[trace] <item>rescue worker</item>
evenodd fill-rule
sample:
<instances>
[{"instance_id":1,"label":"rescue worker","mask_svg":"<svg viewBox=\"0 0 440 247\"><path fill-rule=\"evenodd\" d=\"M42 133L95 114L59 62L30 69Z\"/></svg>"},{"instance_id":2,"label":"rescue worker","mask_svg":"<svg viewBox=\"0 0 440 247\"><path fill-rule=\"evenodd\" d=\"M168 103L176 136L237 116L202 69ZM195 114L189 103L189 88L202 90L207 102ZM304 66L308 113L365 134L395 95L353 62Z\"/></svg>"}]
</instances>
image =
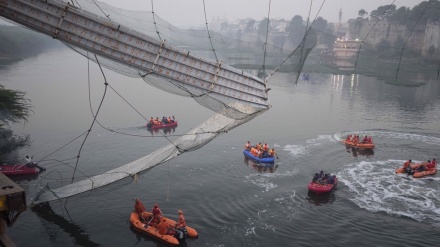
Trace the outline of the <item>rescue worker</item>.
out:
<instances>
[{"instance_id":1,"label":"rescue worker","mask_svg":"<svg viewBox=\"0 0 440 247\"><path fill-rule=\"evenodd\" d=\"M362 143L368 143L368 139L367 135L365 135L362 141Z\"/></svg>"},{"instance_id":2,"label":"rescue worker","mask_svg":"<svg viewBox=\"0 0 440 247\"><path fill-rule=\"evenodd\" d=\"M179 217L179 221L180 222L176 223L176 228L181 228L186 227L186 221L182 210L178 210Z\"/></svg>"},{"instance_id":3,"label":"rescue worker","mask_svg":"<svg viewBox=\"0 0 440 247\"><path fill-rule=\"evenodd\" d=\"M431 161L429 159L426 164L421 164L418 168L417 167L415 171L417 172L421 172L426 170L426 167L428 164L431 165Z\"/></svg>"},{"instance_id":4,"label":"rescue worker","mask_svg":"<svg viewBox=\"0 0 440 247\"><path fill-rule=\"evenodd\" d=\"M248 141L245 145L245 150L246 150L250 151L251 147L250 141Z\"/></svg>"},{"instance_id":5,"label":"rescue worker","mask_svg":"<svg viewBox=\"0 0 440 247\"><path fill-rule=\"evenodd\" d=\"M158 205L159 204L155 204L153 207L152 212L153 217L152 219L153 223L157 224L156 225L160 223L160 219L164 216L163 215Z\"/></svg>"},{"instance_id":6,"label":"rescue worker","mask_svg":"<svg viewBox=\"0 0 440 247\"><path fill-rule=\"evenodd\" d=\"M250 152L252 155L256 156L256 148L255 147L251 147Z\"/></svg>"},{"instance_id":7,"label":"rescue worker","mask_svg":"<svg viewBox=\"0 0 440 247\"><path fill-rule=\"evenodd\" d=\"M261 150L262 146L260 141L258 145L257 144L257 149L260 150Z\"/></svg>"},{"instance_id":8,"label":"rescue worker","mask_svg":"<svg viewBox=\"0 0 440 247\"><path fill-rule=\"evenodd\" d=\"M337 175L332 175L334 176L328 176L328 178L326 180L326 184L334 184L336 176Z\"/></svg>"},{"instance_id":9,"label":"rescue worker","mask_svg":"<svg viewBox=\"0 0 440 247\"><path fill-rule=\"evenodd\" d=\"M178 222L175 225L175 233L176 231L175 237L181 239L185 238L185 235L186 229L183 229L186 227L186 223L185 218L183 214L182 210L178 210L179 218Z\"/></svg>"},{"instance_id":10,"label":"rescue worker","mask_svg":"<svg viewBox=\"0 0 440 247\"><path fill-rule=\"evenodd\" d=\"M154 120L152 116L149 121L150 124L153 124L154 122Z\"/></svg>"},{"instance_id":11,"label":"rescue worker","mask_svg":"<svg viewBox=\"0 0 440 247\"><path fill-rule=\"evenodd\" d=\"M425 167L426 169L427 170L431 170L435 168L436 168L436 162L434 158L432 162L428 162L428 165L427 163Z\"/></svg>"},{"instance_id":12,"label":"rescue worker","mask_svg":"<svg viewBox=\"0 0 440 247\"><path fill-rule=\"evenodd\" d=\"M172 235L175 233L170 231L170 227L168 223L167 223L165 218L163 218L161 222L158 224L157 228L159 233L163 235Z\"/></svg>"},{"instance_id":13,"label":"rescue worker","mask_svg":"<svg viewBox=\"0 0 440 247\"><path fill-rule=\"evenodd\" d=\"M263 152L262 157L267 157L268 155L269 148L266 142L263 146Z\"/></svg>"},{"instance_id":14,"label":"rescue worker","mask_svg":"<svg viewBox=\"0 0 440 247\"><path fill-rule=\"evenodd\" d=\"M171 117L168 117L167 121L169 122L167 123L172 123Z\"/></svg>"},{"instance_id":15,"label":"rescue worker","mask_svg":"<svg viewBox=\"0 0 440 247\"><path fill-rule=\"evenodd\" d=\"M262 151L260 149L256 149L256 157L257 157L261 158L262 154Z\"/></svg>"},{"instance_id":16,"label":"rescue worker","mask_svg":"<svg viewBox=\"0 0 440 247\"><path fill-rule=\"evenodd\" d=\"M276 154L275 150L273 147L271 150L270 148L269 155L270 157L274 157Z\"/></svg>"},{"instance_id":17,"label":"rescue worker","mask_svg":"<svg viewBox=\"0 0 440 247\"><path fill-rule=\"evenodd\" d=\"M156 117L156 119L154 121L154 125L160 125L160 123L158 117Z\"/></svg>"},{"instance_id":18,"label":"rescue worker","mask_svg":"<svg viewBox=\"0 0 440 247\"><path fill-rule=\"evenodd\" d=\"M407 173L411 172L411 166L410 166L412 162L411 158L410 160L406 161L403 165L403 170L404 168L405 173Z\"/></svg>"},{"instance_id":19,"label":"rescue worker","mask_svg":"<svg viewBox=\"0 0 440 247\"><path fill-rule=\"evenodd\" d=\"M346 141L351 141L351 139L352 135L350 133L348 136L347 134Z\"/></svg>"},{"instance_id":20,"label":"rescue worker","mask_svg":"<svg viewBox=\"0 0 440 247\"><path fill-rule=\"evenodd\" d=\"M144 206L140 201L141 200L137 199L135 201L135 211L138 215L141 220L146 221L146 220L143 215L143 214L145 211L146 210Z\"/></svg>"},{"instance_id":21,"label":"rescue worker","mask_svg":"<svg viewBox=\"0 0 440 247\"><path fill-rule=\"evenodd\" d=\"M317 173L316 172L312 179L312 182L316 183L317 182L319 178L319 174Z\"/></svg>"}]
</instances>

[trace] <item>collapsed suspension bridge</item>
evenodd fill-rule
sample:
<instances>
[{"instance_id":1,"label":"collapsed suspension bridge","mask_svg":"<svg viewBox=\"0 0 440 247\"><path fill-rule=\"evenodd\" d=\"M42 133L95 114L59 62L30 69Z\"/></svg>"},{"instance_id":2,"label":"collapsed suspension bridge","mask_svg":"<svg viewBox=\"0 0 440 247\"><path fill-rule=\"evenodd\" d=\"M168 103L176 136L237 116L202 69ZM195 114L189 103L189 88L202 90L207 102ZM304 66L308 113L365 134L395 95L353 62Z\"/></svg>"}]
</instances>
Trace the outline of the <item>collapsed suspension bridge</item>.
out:
<instances>
[{"instance_id":1,"label":"collapsed suspension bridge","mask_svg":"<svg viewBox=\"0 0 440 247\"><path fill-rule=\"evenodd\" d=\"M82 55L112 70L129 76L142 78L148 83L163 90L180 95L194 98L198 103L216 112L215 115L185 135L179 138L172 143L142 158L111 171L57 188L42 187L33 203L36 204L68 197L97 188L136 174L171 159L184 152L200 148L218 135L246 122L270 108L266 84L262 79L222 63L222 60L211 60L197 56L186 50L179 48L179 42L186 45L190 40L174 41L171 35L168 42L166 32L159 33L153 11L151 17L153 25L149 32L136 29L136 25L120 17L121 13L114 8L101 2L90 0L75 1L76 5L59 0L0 0L0 16L59 40Z\"/></svg>"}]
</instances>

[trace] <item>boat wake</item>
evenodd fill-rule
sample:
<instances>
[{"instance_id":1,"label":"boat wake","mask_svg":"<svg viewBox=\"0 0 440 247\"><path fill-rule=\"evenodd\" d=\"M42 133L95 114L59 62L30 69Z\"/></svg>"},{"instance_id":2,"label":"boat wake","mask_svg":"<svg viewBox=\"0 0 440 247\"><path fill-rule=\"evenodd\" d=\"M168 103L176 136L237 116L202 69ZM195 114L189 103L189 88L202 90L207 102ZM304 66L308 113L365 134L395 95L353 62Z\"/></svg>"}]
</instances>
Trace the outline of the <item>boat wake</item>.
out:
<instances>
[{"instance_id":1,"label":"boat wake","mask_svg":"<svg viewBox=\"0 0 440 247\"><path fill-rule=\"evenodd\" d=\"M343 137L344 139L347 134L357 134L361 136L364 135L375 137L390 139L394 139L407 140L421 142L428 144L436 145L440 145L440 138L433 136L426 135L414 133L396 132L387 131L379 130L368 130L364 131L345 131L338 133L333 134L333 139L337 141L341 140Z\"/></svg>"},{"instance_id":2,"label":"boat wake","mask_svg":"<svg viewBox=\"0 0 440 247\"><path fill-rule=\"evenodd\" d=\"M364 161L349 164L338 174L339 180L345 184L349 189L348 198L360 207L373 212L384 212L393 215L408 217L420 222L427 222L440 227L440 193L438 193L440 186L438 182L440 178L434 177L429 177L418 179L401 174L395 174L395 169L401 166L405 161L403 160L387 160L383 161Z\"/></svg>"}]
</instances>

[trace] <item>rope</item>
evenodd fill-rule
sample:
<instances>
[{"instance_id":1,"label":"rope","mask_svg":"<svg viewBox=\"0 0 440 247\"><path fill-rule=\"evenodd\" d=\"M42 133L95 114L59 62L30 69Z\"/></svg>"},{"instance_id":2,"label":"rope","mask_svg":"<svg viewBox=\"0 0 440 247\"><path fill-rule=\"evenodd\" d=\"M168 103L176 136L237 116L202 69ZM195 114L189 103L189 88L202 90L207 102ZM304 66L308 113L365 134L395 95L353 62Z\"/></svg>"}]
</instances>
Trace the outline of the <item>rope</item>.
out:
<instances>
[{"instance_id":1,"label":"rope","mask_svg":"<svg viewBox=\"0 0 440 247\"><path fill-rule=\"evenodd\" d=\"M86 136L83 141L78 152L77 159L72 177L71 182L72 184L73 182L77 168L80 156L80 154L85 143L90 133L93 126L96 121L97 116L100 110L106 95L107 87L108 83L104 73L96 55L94 55L96 60L98 64L102 74L105 82L104 81L105 88L100 104L95 115L94 116L92 123L88 131L87 132Z\"/></svg>"},{"instance_id":2,"label":"rope","mask_svg":"<svg viewBox=\"0 0 440 247\"><path fill-rule=\"evenodd\" d=\"M296 49L288 55L281 63L278 67L276 67L274 71L273 70L266 79L266 83L270 77L280 69L283 64L295 54ZM313 21L311 27L313 24L316 20L325 2L325 0L324 0L321 5ZM307 36L311 29L311 28L307 29L306 28L306 32L301 43L305 43L305 40ZM298 81L300 72L301 72L302 68L302 67L301 65L298 72L297 78L295 83ZM310 5L309 16L310 16L311 7ZM300 66L301 64L300 62Z\"/></svg>"},{"instance_id":3,"label":"rope","mask_svg":"<svg viewBox=\"0 0 440 247\"><path fill-rule=\"evenodd\" d=\"M96 0L92 0L92 1L104 15L111 21L110 17L109 16L111 15L107 15L95 1Z\"/></svg>"},{"instance_id":4,"label":"rope","mask_svg":"<svg viewBox=\"0 0 440 247\"><path fill-rule=\"evenodd\" d=\"M402 48L399 59L399 61L395 77L395 83L397 80L397 78L399 71L402 58L404 49L415 28L428 7L432 0L429 0L426 5L412 29Z\"/></svg>"},{"instance_id":5,"label":"rope","mask_svg":"<svg viewBox=\"0 0 440 247\"><path fill-rule=\"evenodd\" d=\"M160 40L162 41L162 39L158 30L157 25L155 18L154 6L153 5L153 0L151 0L151 5L152 11L153 21L155 28L157 34Z\"/></svg>"},{"instance_id":6,"label":"rope","mask_svg":"<svg viewBox=\"0 0 440 247\"><path fill-rule=\"evenodd\" d=\"M215 51L212 41L209 30L207 18L205 3L205 0L203 0L204 14L205 18L206 28L208 35L208 37L210 41L211 47L214 54L215 58L218 64L219 62L219 60Z\"/></svg>"},{"instance_id":7,"label":"rope","mask_svg":"<svg viewBox=\"0 0 440 247\"><path fill-rule=\"evenodd\" d=\"M266 57L268 36L269 32L270 16L270 12L271 0L269 0L268 16L267 19L266 36L265 42L264 45L263 62L262 67L258 73L258 77L263 79L264 77L264 80L267 76L265 65L265 61ZM266 84L266 81L265 82Z\"/></svg>"},{"instance_id":8,"label":"rope","mask_svg":"<svg viewBox=\"0 0 440 247\"><path fill-rule=\"evenodd\" d=\"M354 66L354 68L352 74L356 74L355 73L357 66L358 61L360 54L361 49L363 44L365 40L381 19L379 17L376 22L363 39L359 47L356 59ZM389 7L383 12L381 16L383 16L390 8L394 3L397 0L393 0L391 4L387 6Z\"/></svg>"}]
</instances>

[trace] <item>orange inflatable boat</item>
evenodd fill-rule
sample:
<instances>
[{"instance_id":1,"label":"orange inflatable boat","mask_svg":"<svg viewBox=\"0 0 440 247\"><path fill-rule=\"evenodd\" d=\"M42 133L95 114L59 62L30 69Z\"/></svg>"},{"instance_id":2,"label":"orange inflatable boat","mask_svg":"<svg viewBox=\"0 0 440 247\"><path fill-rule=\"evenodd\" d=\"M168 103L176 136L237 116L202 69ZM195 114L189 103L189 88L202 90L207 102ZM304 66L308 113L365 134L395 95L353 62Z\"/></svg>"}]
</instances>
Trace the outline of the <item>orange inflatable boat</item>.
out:
<instances>
[{"instance_id":1,"label":"orange inflatable boat","mask_svg":"<svg viewBox=\"0 0 440 247\"><path fill-rule=\"evenodd\" d=\"M370 143L356 143L349 141L345 140L342 140L346 146L347 146L359 149L374 149L375 145L376 144Z\"/></svg>"},{"instance_id":2,"label":"orange inflatable boat","mask_svg":"<svg viewBox=\"0 0 440 247\"><path fill-rule=\"evenodd\" d=\"M415 178L419 178L430 175L435 175L437 173L437 169L435 168L431 169L429 169L421 172L417 172L413 174L414 179Z\"/></svg>"},{"instance_id":3,"label":"orange inflatable boat","mask_svg":"<svg viewBox=\"0 0 440 247\"><path fill-rule=\"evenodd\" d=\"M420 172L416 172L413 174L412 174L414 178L419 178L430 175L435 175L437 172L437 168L435 167L431 169L430 169ZM421 165L425 165L428 163L426 162L421 162L423 163L410 164L411 170L415 170L421 166ZM396 169L396 174L403 173L405 173L405 171L403 167Z\"/></svg>"},{"instance_id":4,"label":"orange inflatable boat","mask_svg":"<svg viewBox=\"0 0 440 247\"><path fill-rule=\"evenodd\" d=\"M132 212L130 216L130 222L133 227L138 231L146 234L161 241L173 246L179 246L179 240L175 237L171 235L166 235L160 234L156 227L148 225L148 222L151 219L152 215L150 212L143 212L142 215L147 222L143 222L139 219L139 215L135 212ZM187 236L193 238L197 238L198 234L195 229L188 226L186 226ZM174 226L177 222L165 217L161 218L166 220L166 221L170 226Z\"/></svg>"},{"instance_id":5,"label":"orange inflatable boat","mask_svg":"<svg viewBox=\"0 0 440 247\"><path fill-rule=\"evenodd\" d=\"M423 163L423 165L427 163L428 162L424 162L422 163L415 163L410 165L412 171L413 170L414 170L421 166ZM405 173L405 171L403 167L396 169L396 174L403 173Z\"/></svg>"}]
</instances>

